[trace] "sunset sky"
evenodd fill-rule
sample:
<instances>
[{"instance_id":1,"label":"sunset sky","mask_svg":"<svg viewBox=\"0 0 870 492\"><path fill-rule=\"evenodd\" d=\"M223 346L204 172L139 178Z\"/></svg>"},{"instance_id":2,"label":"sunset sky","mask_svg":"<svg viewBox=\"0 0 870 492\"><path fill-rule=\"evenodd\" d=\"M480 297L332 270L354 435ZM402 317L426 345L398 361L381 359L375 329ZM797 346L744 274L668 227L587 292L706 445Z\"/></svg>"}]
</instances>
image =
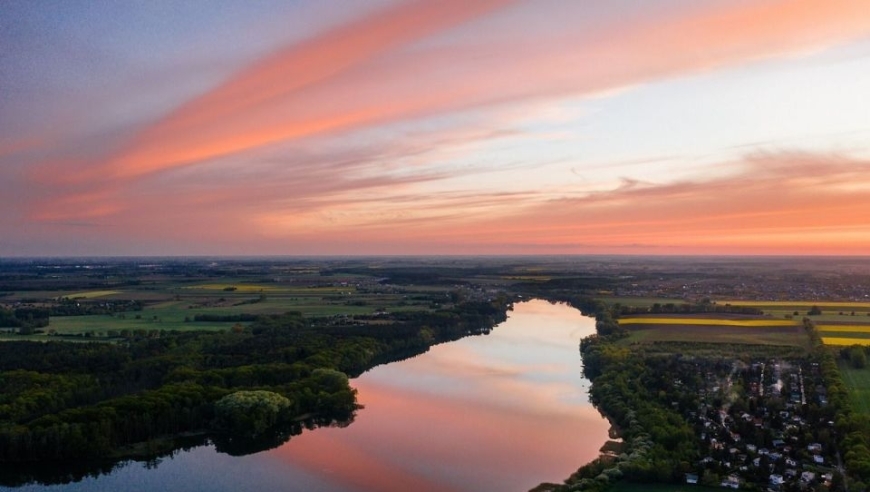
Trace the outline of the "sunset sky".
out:
<instances>
[{"instance_id":1,"label":"sunset sky","mask_svg":"<svg viewBox=\"0 0 870 492\"><path fill-rule=\"evenodd\" d=\"M866 0L489 0L147 1L3 0L0 13L0 256L67 255L624 254L870 254L870 3Z\"/></svg>"}]
</instances>

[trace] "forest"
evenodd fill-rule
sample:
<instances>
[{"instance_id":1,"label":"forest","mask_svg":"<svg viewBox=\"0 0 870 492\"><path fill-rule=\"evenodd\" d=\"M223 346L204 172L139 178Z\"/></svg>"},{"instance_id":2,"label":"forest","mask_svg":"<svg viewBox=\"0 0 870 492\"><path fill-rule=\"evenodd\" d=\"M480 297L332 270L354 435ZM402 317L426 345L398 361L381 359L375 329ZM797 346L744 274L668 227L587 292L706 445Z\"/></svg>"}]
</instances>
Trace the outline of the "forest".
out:
<instances>
[{"instance_id":1,"label":"forest","mask_svg":"<svg viewBox=\"0 0 870 492\"><path fill-rule=\"evenodd\" d=\"M282 429L312 418L321 424L350 420L357 407L355 393L347 380L374 366L426 352L429 346L472 334L484 334L505 317L511 301L504 296L488 301L466 301L432 312L394 313L388 322L375 326L343 325L320 318L307 318L296 312L261 316L243 330L217 331L166 331L133 337L121 343L17 342L0 345L0 463L51 462L116 459L141 452L144 443L197 434L210 434L226 448L245 449L244 442L265 434L280 435L285 441L292 433ZM265 439L269 446L281 445L282 439Z\"/></svg>"}]
</instances>

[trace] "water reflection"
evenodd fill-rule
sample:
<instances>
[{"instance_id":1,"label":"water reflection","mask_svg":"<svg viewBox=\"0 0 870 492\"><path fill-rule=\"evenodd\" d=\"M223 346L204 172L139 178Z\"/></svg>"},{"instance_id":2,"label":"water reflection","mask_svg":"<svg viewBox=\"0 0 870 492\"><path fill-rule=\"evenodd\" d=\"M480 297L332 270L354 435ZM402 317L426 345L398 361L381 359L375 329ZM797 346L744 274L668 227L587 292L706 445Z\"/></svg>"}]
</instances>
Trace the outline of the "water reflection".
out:
<instances>
[{"instance_id":1,"label":"water reflection","mask_svg":"<svg viewBox=\"0 0 870 492\"><path fill-rule=\"evenodd\" d=\"M400 363L377 368L353 382L365 407L351 427L337 432L329 428L302 435L272 453L269 457L323 476L335 490L526 490L543 481L560 481L584 463L594 459L607 437L608 424L588 402L577 345L580 338L594 331L594 322L572 309L538 300L517 305L508 320L487 336L469 338L436 347L424 355Z\"/></svg>"},{"instance_id":2,"label":"water reflection","mask_svg":"<svg viewBox=\"0 0 870 492\"><path fill-rule=\"evenodd\" d=\"M345 428L293 429L266 442L217 443L224 453L216 453L215 446L201 447L165 457L155 469L135 463L112 470L110 474L58 486L31 485L11 490L106 491L122 490L249 491L273 490L338 491L446 491L527 490L543 481L561 481L581 465L597 457L600 446L607 440L608 424L588 402L578 347L579 338L593 332L595 321L566 306L532 301L517 304L507 320L485 336L470 337L434 347L422 356L376 368L353 381L364 409L357 413L354 423ZM272 450L242 457L228 456L274 447L289 438L287 442Z\"/></svg>"}]
</instances>

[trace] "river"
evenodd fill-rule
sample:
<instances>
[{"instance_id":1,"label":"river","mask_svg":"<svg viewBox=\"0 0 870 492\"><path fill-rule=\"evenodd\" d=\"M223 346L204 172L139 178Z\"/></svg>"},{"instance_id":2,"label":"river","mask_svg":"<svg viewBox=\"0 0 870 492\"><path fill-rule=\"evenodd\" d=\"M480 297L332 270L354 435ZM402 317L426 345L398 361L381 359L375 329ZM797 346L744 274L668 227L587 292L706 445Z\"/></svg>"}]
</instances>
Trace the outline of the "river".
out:
<instances>
[{"instance_id":1,"label":"river","mask_svg":"<svg viewBox=\"0 0 870 492\"><path fill-rule=\"evenodd\" d=\"M579 467L595 458L607 437L609 424L588 401L588 381L582 377L578 341L594 331L594 320L567 306L534 300L515 304L506 321L494 328L489 335L468 337L455 342L436 346L422 356L374 368L351 382L359 391L358 399L363 406L352 425L306 431L276 449L238 458L216 452L213 446L202 446L164 459L155 467L132 462L104 475L69 484L53 486L27 485L11 491L224 491L228 492L265 491L454 491L527 490L544 481L560 482Z\"/></svg>"}]
</instances>

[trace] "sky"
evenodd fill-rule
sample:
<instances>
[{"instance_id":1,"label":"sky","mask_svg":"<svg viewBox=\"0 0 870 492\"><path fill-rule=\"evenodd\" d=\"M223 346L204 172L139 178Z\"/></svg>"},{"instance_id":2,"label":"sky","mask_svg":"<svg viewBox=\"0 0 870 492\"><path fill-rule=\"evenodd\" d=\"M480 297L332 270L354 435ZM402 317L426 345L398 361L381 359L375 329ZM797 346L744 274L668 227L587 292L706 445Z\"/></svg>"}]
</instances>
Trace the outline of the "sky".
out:
<instances>
[{"instance_id":1,"label":"sky","mask_svg":"<svg viewBox=\"0 0 870 492\"><path fill-rule=\"evenodd\" d=\"M0 9L0 256L205 255L418 255L585 254L718 255L870 255L870 4L865 0L373 0L132 1L4 0Z\"/></svg>"}]
</instances>

